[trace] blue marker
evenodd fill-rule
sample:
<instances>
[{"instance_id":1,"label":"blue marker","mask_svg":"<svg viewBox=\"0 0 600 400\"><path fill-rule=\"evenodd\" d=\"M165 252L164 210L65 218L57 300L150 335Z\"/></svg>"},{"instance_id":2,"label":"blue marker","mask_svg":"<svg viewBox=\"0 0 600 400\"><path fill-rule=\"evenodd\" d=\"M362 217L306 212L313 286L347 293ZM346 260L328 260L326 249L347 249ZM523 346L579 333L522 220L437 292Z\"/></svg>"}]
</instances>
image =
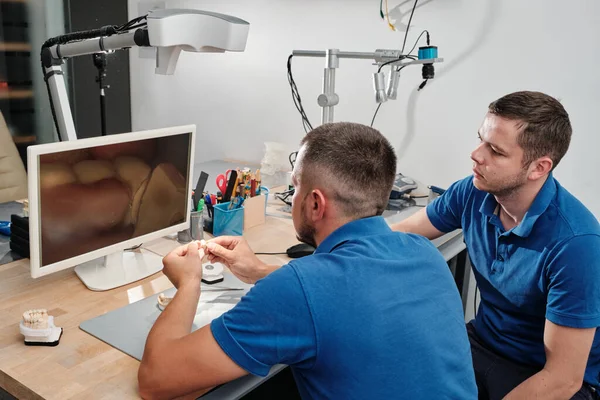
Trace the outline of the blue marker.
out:
<instances>
[{"instance_id":1,"label":"blue marker","mask_svg":"<svg viewBox=\"0 0 600 400\"><path fill-rule=\"evenodd\" d=\"M11 223L7 221L0 221L0 234L7 236L9 236L11 235L11 231L10 226L11 228Z\"/></svg>"}]
</instances>

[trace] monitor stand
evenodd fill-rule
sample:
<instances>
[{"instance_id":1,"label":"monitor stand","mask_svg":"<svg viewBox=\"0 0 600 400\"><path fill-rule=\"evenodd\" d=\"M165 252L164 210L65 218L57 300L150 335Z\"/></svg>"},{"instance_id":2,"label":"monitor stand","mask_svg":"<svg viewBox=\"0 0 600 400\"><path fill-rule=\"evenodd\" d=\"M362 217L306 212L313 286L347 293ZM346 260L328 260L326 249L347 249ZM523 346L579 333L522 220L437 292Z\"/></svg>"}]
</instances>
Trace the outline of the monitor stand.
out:
<instances>
[{"instance_id":1,"label":"monitor stand","mask_svg":"<svg viewBox=\"0 0 600 400\"><path fill-rule=\"evenodd\" d=\"M79 265L75 267L75 272L80 279L90 290L97 291L105 291L131 283L145 278L162 270L162 257L142 248L131 251L123 251L111 254Z\"/></svg>"}]
</instances>

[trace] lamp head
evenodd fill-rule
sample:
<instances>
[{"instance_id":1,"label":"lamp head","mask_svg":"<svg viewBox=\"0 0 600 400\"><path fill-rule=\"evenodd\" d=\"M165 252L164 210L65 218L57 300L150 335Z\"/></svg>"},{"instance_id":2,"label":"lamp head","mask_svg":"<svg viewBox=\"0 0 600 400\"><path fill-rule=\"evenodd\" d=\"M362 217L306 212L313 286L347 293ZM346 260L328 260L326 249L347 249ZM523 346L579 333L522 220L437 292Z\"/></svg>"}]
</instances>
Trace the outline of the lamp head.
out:
<instances>
[{"instance_id":1,"label":"lamp head","mask_svg":"<svg viewBox=\"0 0 600 400\"><path fill-rule=\"evenodd\" d=\"M233 51L240 52L245 50L249 29L249 23L241 19L232 16L200 10L184 9L157 9L149 12L147 19L149 45L157 48L156 73L170 75L174 72L178 57L181 51L200 52L218 52Z\"/></svg>"},{"instance_id":2,"label":"lamp head","mask_svg":"<svg viewBox=\"0 0 600 400\"><path fill-rule=\"evenodd\" d=\"M373 81L375 93L376 103L382 103L387 101L387 96L385 86L385 76L383 72L377 72L373 74Z\"/></svg>"},{"instance_id":3,"label":"lamp head","mask_svg":"<svg viewBox=\"0 0 600 400\"><path fill-rule=\"evenodd\" d=\"M392 66L391 69L388 81L387 94L387 98L391 100L393 100L397 99L398 89L399 84L400 72L395 66Z\"/></svg>"}]
</instances>

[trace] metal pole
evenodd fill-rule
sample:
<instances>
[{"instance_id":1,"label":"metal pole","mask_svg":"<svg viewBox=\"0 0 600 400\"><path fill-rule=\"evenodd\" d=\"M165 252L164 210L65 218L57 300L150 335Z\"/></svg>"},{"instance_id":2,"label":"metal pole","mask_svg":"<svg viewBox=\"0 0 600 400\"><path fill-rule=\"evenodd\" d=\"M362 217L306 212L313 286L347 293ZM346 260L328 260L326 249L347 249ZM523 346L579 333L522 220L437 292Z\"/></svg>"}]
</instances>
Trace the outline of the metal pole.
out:
<instances>
[{"instance_id":1,"label":"metal pole","mask_svg":"<svg viewBox=\"0 0 600 400\"><path fill-rule=\"evenodd\" d=\"M104 37L89 39L61 44L50 47L50 50L53 57L60 59L112 50L116 50L138 46L135 41L135 31L129 31L131 32Z\"/></svg>"},{"instance_id":2,"label":"metal pole","mask_svg":"<svg viewBox=\"0 0 600 400\"><path fill-rule=\"evenodd\" d=\"M61 66L52 66L49 68L45 68L45 75L48 82L49 89L51 94L52 106L53 111L56 117L58 133L61 141L73 140L77 140L75 128L71 111L63 73Z\"/></svg>"},{"instance_id":3,"label":"metal pole","mask_svg":"<svg viewBox=\"0 0 600 400\"><path fill-rule=\"evenodd\" d=\"M325 102L321 101L322 105L322 118L321 123L323 124L328 123L333 121L333 117L331 115L331 108L328 104L327 100L327 96L330 92L329 90L330 86L331 74L330 75L331 69L325 67L324 71L323 86L323 93L322 93L325 97Z\"/></svg>"},{"instance_id":4,"label":"metal pole","mask_svg":"<svg viewBox=\"0 0 600 400\"><path fill-rule=\"evenodd\" d=\"M339 66L338 49L330 49L326 51L326 66L324 70L323 89L323 94L318 97L318 103L322 108L322 124L333 122L334 118L334 106L339 103L339 98L335 91L335 78L336 70Z\"/></svg>"},{"instance_id":5,"label":"metal pole","mask_svg":"<svg viewBox=\"0 0 600 400\"><path fill-rule=\"evenodd\" d=\"M381 55L376 52L342 52L336 49L337 52L336 55L339 58L365 59L374 59ZM292 55L300 57L327 57L327 51L300 50L293 50ZM397 58L396 56L392 58Z\"/></svg>"},{"instance_id":6,"label":"metal pole","mask_svg":"<svg viewBox=\"0 0 600 400\"><path fill-rule=\"evenodd\" d=\"M105 98L105 94L104 89L101 89L100 96L100 101L101 121L101 132L102 136L105 136L107 132L106 129L106 119Z\"/></svg>"},{"instance_id":7,"label":"metal pole","mask_svg":"<svg viewBox=\"0 0 600 400\"><path fill-rule=\"evenodd\" d=\"M97 53L92 55L94 64L98 70L98 75L95 82L99 83L100 95L100 103L101 125L101 132L103 136L107 134L106 125L106 118L105 95L105 89L109 88L109 86L105 84L107 61L106 53Z\"/></svg>"}]
</instances>

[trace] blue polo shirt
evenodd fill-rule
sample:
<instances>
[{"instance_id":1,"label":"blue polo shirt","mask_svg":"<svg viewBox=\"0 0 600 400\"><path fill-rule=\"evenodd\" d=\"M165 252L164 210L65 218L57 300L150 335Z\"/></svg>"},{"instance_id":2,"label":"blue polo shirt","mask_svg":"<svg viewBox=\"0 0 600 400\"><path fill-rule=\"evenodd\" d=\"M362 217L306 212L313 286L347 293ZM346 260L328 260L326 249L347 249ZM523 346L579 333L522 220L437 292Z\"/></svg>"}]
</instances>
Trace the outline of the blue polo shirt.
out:
<instances>
[{"instance_id":1,"label":"blue polo shirt","mask_svg":"<svg viewBox=\"0 0 600 400\"><path fill-rule=\"evenodd\" d=\"M457 182L427 207L427 215L434 226L443 233L462 227L465 240L481 295L481 301L474 323L477 334L491 349L514 361L542 368L546 361L543 338L545 319L558 325L577 328L592 328L600 326L600 226L595 216L550 175L519 225L507 231L503 227L496 210L498 206L494 196L475 188L470 177ZM586 382L598 388L600 368L600 334L596 333L584 378Z\"/></svg>"},{"instance_id":2,"label":"blue polo shirt","mask_svg":"<svg viewBox=\"0 0 600 400\"><path fill-rule=\"evenodd\" d=\"M290 364L302 398L353 399L429 399L436 398L477 399L477 393L469 344L465 327L461 300L448 267L440 253L427 239L416 235L393 232L382 217L372 217L351 222L339 228L325 239L316 250L314 255L294 260L259 281L236 306L210 324L213 336L227 355L240 366L252 374L265 376L274 364Z\"/></svg>"}]
</instances>

